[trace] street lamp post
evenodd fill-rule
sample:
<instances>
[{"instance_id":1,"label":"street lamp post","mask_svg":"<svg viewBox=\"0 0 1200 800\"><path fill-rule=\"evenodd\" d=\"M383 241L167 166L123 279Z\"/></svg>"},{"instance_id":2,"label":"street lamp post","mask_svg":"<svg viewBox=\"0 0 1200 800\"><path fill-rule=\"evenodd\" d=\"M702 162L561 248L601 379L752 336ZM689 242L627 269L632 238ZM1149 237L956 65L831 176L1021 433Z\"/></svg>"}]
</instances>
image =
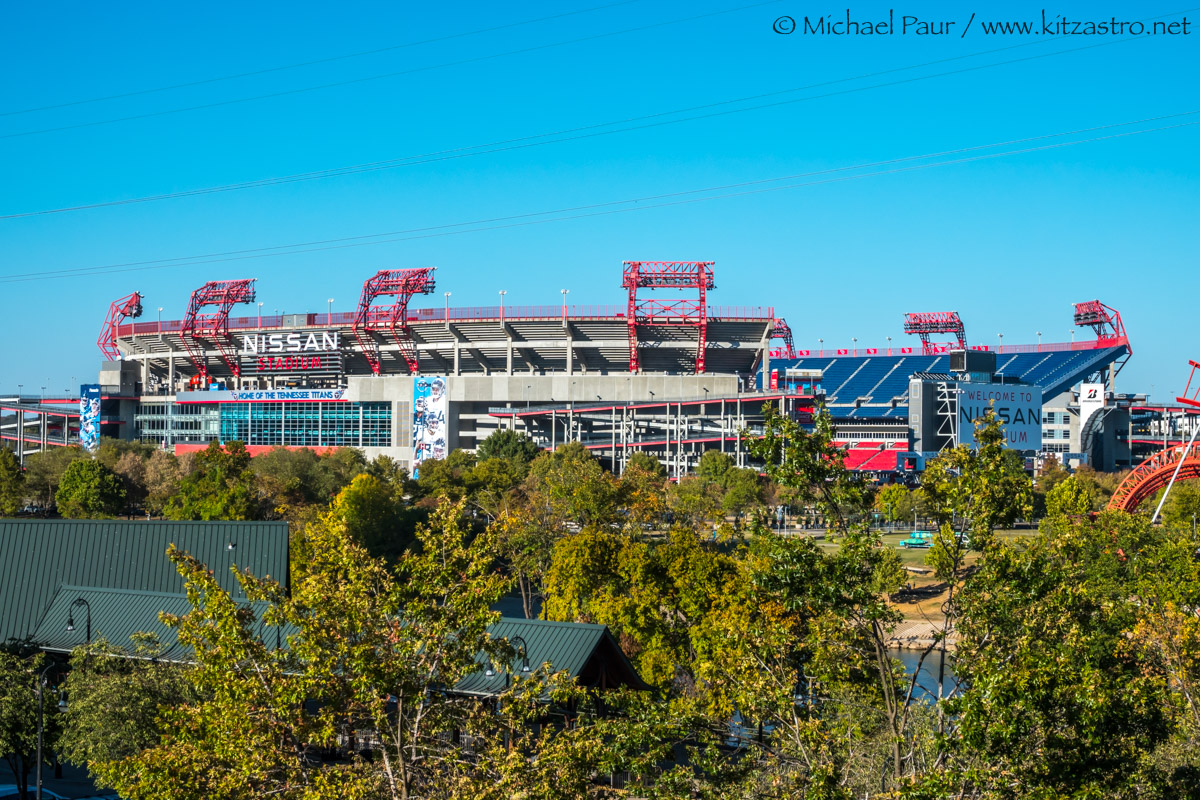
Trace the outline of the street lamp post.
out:
<instances>
[{"instance_id":1,"label":"street lamp post","mask_svg":"<svg viewBox=\"0 0 1200 800\"><path fill-rule=\"evenodd\" d=\"M499 290L500 302L500 319L503 323L505 317L504 312L504 299L507 292L506 290Z\"/></svg>"},{"instance_id":2,"label":"street lamp post","mask_svg":"<svg viewBox=\"0 0 1200 800\"><path fill-rule=\"evenodd\" d=\"M444 321L449 322L449 300L451 296L451 292L447 290L444 294L445 304Z\"/></svg>"},{"instance_id":3,"label":"street lamp post","mask_svg":"<svg viewBox=\"0 0 1200 800\"><path fill-rule=\"evenodd\" d=\"M819 338L818 341L819 345L818 352L818 356L822 355L823 353L823 338Z\"/></svg>"},{"instance_id":4,"label":"street lamp post","mask_svg":"<svg viewBox=\"0 0 1200 800\"><path fill-rule=\"evenodd\" d=\"M891 356L892 352L891 343L892 339L891 335L886 337L888 343L887 346L888 351L888 355Z\"/></svg>"},{"instance_id":5,"label":"street lamp post","mask_svg":"<svg viewBox=\"0 0 1200 800\"><path fill-rule=\"evenodd\" d=\"M563 289L559 291L563 295L562 307L564 322L567 317L567 296L570 290L568 289Z\"/></svg>"},{"instance_id":6,"label":"street lamp post","mask_svg":"<svg viewBox=\"0 0 1200 800\"><path fill-rule=\"evenodd\" d=\"M853 355L857 356L857 337L852 337L853 349Z\"/></svg>"},{"instance_id":7,"label":"street lamp post","mask_svg":"<svg viewBox=\"0 0 1200 800\"><path fill-rule=\"evenodd\" d=\"M258 310L258 326L261 330L262 326L262 312L263 302L259 301L257 304Z\"/></svg>"},{"instance_id":8,"label":"street lamp post","mask_svg":"<svg viewBox=\"0 0 1200 800\"><path fill-rule=\"evenodd\" d=\"M329 298L327 301L327 325L332 325L332 303L334 302L334 298Z\"/></svg>"},{"instance_id":9,"label":"street lamp post","mask_svg":"<svg viewBox=\"0 0 1200 800\"><path fill-rule=\"evenodd\" d=\"M1002 351L1003 338L1004 334L999 332L997 335L998 336L999 344L998 348L997 353L1001 353Z\"/></svg>"},{"instance_id":10,"label":"street lamp post","mask_svg":"<svg viewBox=\"0 0 1200 800\"><path fill-rule=\"evenodd\" d=\"M1036 334L1038 338L1038 343L1039 351L1042 343L1042 335L1043 335L1041 331L1037 331Z\"/></svg>"},{"instance_id":11,"label":"street lamp post","mask_svg":"<svg viewBox=\"0 0 1200 800\"><path fill-rule=\"evenodd\" d=\"M158 323L157 332L161 334L162 330L161 323L161 318L163 307L157 307L158 317Z\"/></svg>"},{"instance_id":12,"label":"street lamp post","mask_svg":"<svg viewBox=\"0 0 1200 800\"><path fill-rule=\"evenodd\" d=\"M38 732L36 762L36 800L42 800L43 777L42 773L44 728L44 689L46 685L46 676L49 671L56 668L57 664L50 664L43 669L38 677L35 687L38 703Z\"/></svg>"},{"instance_id":13,"label":"street lamp post","mask_svg":"<svg viewBox=\"0 0 1200 800\"><path fill-rule=\"evenodd\" d=\"M86 642L90 645L92 636L92 626L90 605L86 599L79 597L73 602L69 608L68 619L66 629L67 632L74 632L75 626L73 616L73 610L79 606L83 606L86 611Z\"/></svg>"}]
</instances>

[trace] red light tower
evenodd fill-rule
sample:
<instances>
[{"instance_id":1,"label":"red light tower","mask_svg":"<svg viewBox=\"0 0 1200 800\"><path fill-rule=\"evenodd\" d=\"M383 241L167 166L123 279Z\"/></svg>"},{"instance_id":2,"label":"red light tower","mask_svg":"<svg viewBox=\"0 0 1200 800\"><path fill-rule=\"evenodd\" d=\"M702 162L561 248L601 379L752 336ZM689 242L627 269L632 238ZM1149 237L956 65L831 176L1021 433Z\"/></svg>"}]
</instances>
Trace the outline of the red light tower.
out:
<instances>
[{"instance_id":1,"label":"red light tower","mask_svg":"<svg viewBox=\"0 0 1200 800\"><path fill-rule=\"evenodd\" d=\"M103 354L111 361L122 360L122 355L116 345L118 327L125 319L136 318L142 315L142 294L135 292L127 296L115 301L111 305L97 343Z\"/></svg>"},{"instance_id":2,"label":"red light tower","mask_svg":"<svg viewBox=\"0 0 1200 800\"><path fill-rule=\"evenodd\" d=\"M792 333L789 326L783 318L775 318L771 339L780 339L784 342L785 348L785 357L789 359L795 359L796 357Z\"/></svg>"},{"instance_id":3,"label":"red light tower","mask_svg":"<svg viewBox=\"0 0 1200 800\"><path fill-rule=\"evenodd\" d=\"M622 287L628 289L628 302L627 319L630 354L629 367L631 372L641 371L638 350L638 325L665 325L695 327L698 332L696 370L697 374L705 372L705 356L708 312L705 293L715 287L713 268L714 262L674 262L628 261L624 263ZM665 300L637 298L637 289L652 289L697 290L697 299L683 298Z\"/></svg>"},{"instance_id":4,"label":"red light tower","mask_svg":"<svg viewBox=\"0 0 1200 800\"><path fill-rule=\"evenodd\" d=\"M431 294L435 287L434 273L437 267L411 269L382 270L364 283L354 323L353 332L374 374L381 373L381 358L377 343L370 333L388 330L397 344L411 374L417 374L419 367L411 329L408 324L407 312L409 302L416 294ZM394 296L399 299L393 305L372 307L374 300L383 296Z\"/></svg>"},{"instance_id":5,"label":"red light tower","mask_svg":"<svg viewBox=\"0 0 1200 800\"><path fill-rule=\"evenodd\" d=\"M1128 341L1121 317L1118 311L1102 303L1098 300L1075 303L1074 312L1074 325L1081 327L1089 327L1096 333L1097 342L1103 346L1115 346L1124 343L1128 348Z\"/></svg>"},{"instance_id":6,"label":"red light tower","mask_svg":"<svg viewBox=\"0 0 1200 800\"><path fill-rule=\"evenodd\" d=\"M208 376L203 340L208 339L213 343L222 359L235 377L240 375L240 370L228 331L228 323L230 312L235 304L255 302L255 278L227 281L209 281L192 293L188 308L180 329L180 336L186 351L196 368L199 377L204 378ZM213 305L217 309L214 313L201 314L201 309Z\"/></svg>"},{"instance_id":7,"label":"red light tower","mask_svg":"<svg viewBox=\"0 0 1200 800\"><path fill-rule=\"evenodd\" d=\"M936 355L940 346L930 342L930 335L937 333L948 333L956 335L956 343L950 344L958 349L966 349L964 324L956 311L949 312L927 312L909 313L905 315L904 330L905 334L916 334L921 338L924 355Z\"/></svg>"}]
</instances>

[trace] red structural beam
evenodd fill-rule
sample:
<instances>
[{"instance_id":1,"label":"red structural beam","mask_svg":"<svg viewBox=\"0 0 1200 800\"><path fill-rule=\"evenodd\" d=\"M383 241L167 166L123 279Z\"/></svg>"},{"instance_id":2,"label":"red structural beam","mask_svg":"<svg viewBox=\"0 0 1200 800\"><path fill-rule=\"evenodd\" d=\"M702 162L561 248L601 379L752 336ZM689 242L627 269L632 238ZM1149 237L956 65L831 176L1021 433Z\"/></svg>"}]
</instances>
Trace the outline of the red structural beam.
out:
<instances>
[{"instance_id":1,"label":"red structural beam","mask_svg":"<svg viewBox=\"0 0 1200 800\"><path fill-rule=\"evenodd\" d=\"M117 361L122 359L122 355L116 345L118 328L126 319L137 318L142 314L142 294L135 292L111 303L109 310L97 343L103 354L111 361Z\"/></svg>"},{"instance_id":2,"label":"red structural beam","mask_svg":"<svg viewBox=\"0 0 1200 800\"><path fill-rule=\"evenodd\" d=\"M698 335L696 370L698 374L704 372L708 317L706 295L707 291L715 288L713 262L626 261L623 266L622 287L628 291L627 323L630 353L630 372L640 372L640 361L638 351L638 325L671 325L696 327ZM696 290L696 298L657 299L638 296L638 289L660 290Z\"/></svg>"},{"instance_id":3,"label":"red structural beam","mask_svg":"<svg viewBox=\"0 0 1200 800\"><path fill-rule=\"evenodd\" d=\"M1074 304L1074 322L1075 326L1091 328L1095 332L1098 343L1108 346L1120 344L1128 345L1127 335L1119 312L1115 309L1102 303L1099 299Z\"/></svg>"},{"instance_id":4,"label":"red structural beam","mask_svg":"<svg viewBox=\"0 0 1200 800\"><path fill-rule=\"evenodd\" d=\"M240 375L240 368L229 333L229 315L234 305L255 302L255 279L241 279L228 281L210 281L193 292L180 331L181 340L200 377L208 377L207 361L204 351L204 340L210 340L234 376ZM215 312L202 313L203 309L215 307Z\"/></svg>"},{"instance_id":5,"label":"red structural beam","mask_svg":"<svg viewBox=\"0 0 1200 800\"><path fill-rule=\"evenodd\" d=\"M955 335L957 349L966 349L965 336L965 327L957 311L947 312L923 312L909 313L905 315L904 330L905 334L915 334L919 336L923 345L923 354L932 355L936 353L936 346L932 344L930 338L931 334L949 333Z\"/></svg>"},{"instance_id":6,"label":"red structural beam","mask_svg":"<svg viewBox=\"0 0 1200 800\"><path fill-rule=\"evenodd\" d=\"M785 357L791 359L796 358L794 343L791 329L783 318L775 318L771 339L780 339L784 342L785 348Z\"/></svg>"},{"instance_id":7,"label":"red structural beam","mask_svg":"<svg viewBox=\"0 0 1200 800\"><path fill-rule=\"evenodd\" d=\"M388 331L397 345L410 373L415 374L420 371L412 331L408 319L408 305L413 296L420 294L430 294L435 290L434 267L412 269L382 270L364 283L353 325L353 332L373 372L379 375L381 371L381 355L373 333ZM387 306L373 306L379 297L397 297L397 302Z\"/></svg>"},{"instance_id":8,"label":"red structural beam","mask_svg":"<svg viewBox=\"0 0 1200 800\"><path fill-rule=\"evenodd\" d=\"M1176 398L1178 402L1194 407L1200 408L1200 379L1197 378L1197 370L1200 369L1200 363L1193 360L1189 360L1189 364L1192 369L1187 384L1182 395ZM1195 381L1195 387L1193 390L1193 381Z\"/></svg>"}]
</instances>

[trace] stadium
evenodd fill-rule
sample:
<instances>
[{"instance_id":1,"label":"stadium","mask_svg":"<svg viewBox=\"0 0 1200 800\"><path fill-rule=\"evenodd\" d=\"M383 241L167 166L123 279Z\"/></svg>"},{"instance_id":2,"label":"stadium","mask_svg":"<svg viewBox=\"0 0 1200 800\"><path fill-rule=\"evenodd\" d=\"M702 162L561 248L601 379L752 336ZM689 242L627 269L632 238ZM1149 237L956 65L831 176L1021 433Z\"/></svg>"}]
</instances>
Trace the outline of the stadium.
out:
<instances>
[{"instance_id":1,"label":"stadium","mask_svg":"<svg viewBox=\"0 0 1200 800\"><path fill-rule=\"evenodd\" d=\"M1071 343L969 345L963 321L956 312L912 313L903 319L912 347L796 350L787 321L772 307L722 307L708 303L716 284L714 263L629 261L621 266L622 305L573 305L545 306L506 306L502 290L496 306L462 308L436 304L437 268L383 270L366 279L355 311L263 315L254 279L209 282L192 292L184 319L143 321L143 295L135 292L111 304L97 343L105 357L97 384L83 387L83 419L79 399L19 396L0 401L0 435L22 455L50 446L92 441L99 435L148 441L182 452L216 441L244 441L252 452L271 447L360 447L370 456L387 453L411 469L454 448L472 449L499 427L525 431L545 448L579 440L617 472L636 450L652 454L680 476L708 449L724 450L745 466L739 432L759 426L765 401L805 423L819 400L831 410L851 468L884 476L923 469L923 459L969 435L970 397L1023 404L1012 412L1025 426L1011 445L1033 457L1051 452L1085 461L1100 455L1109 463L1131 462L1130 443L1112 434L1137 398L1113 394L1113 379L1132 352L1119 313L1096 300L1075 305L1073 322L1085 334ZM1078 397L1081 386L1100 387L1099 415Z\"/></svg>"}]
</instances>

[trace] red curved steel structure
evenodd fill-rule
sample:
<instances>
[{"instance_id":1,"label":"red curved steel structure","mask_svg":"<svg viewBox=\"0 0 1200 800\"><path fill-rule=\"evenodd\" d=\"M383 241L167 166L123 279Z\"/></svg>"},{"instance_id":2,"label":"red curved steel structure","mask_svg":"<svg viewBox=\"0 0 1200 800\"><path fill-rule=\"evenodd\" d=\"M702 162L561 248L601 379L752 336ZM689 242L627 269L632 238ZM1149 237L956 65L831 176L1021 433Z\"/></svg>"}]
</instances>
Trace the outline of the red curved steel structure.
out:
<instances>
[{"instance_id":1,"label":"red curved steel structure","mask_svg":"<svg viewBox=\"0 0 1200 800\"><path fill-rule=\"evenodd\" d=\"M1172 447L1149 458L1130 473L1117 489L1106 507L1110 510L1134 511L1140 503L1169 484L1178 468L1177 480L1200 479L1200 454L1190 442L1187 446ZM1176 398L1179 403L1200 408L1200 381L1196 381L1196 390L1192 390L1193 382L1197 377L1200 364L1193 360L1188 362L1192 369L1184 395Z\"/></svg>"},{"instance_id":2,"label":"red curved steel structure","mask_svg":"<svg viewBox=\"0 0 1200 800\"><path fill-rule=\"evenodd\" d=\"M374 374L382 374L382 358L378 345L372 334L386 330L390 332L410 373L415 375L420 370L416 350L408 315L408 306L411 299L418 294L431 294L435 288L435 266L409 269L381 270L365 282L354 319L353 332ZM372 306L378 297L398 297L397 302L388 306Z\"/></svg>"},{"instance_id":3,"label":"red curved steel structure","mask_svg":"<svg viewBox=\"0 0 1200 800\"><path fill-rule=\"evenodd\" d=\"M1107 506L1108 510L1119 510L1133 513L1144 500L1152 497L1161 489L1167 486L1181 459L1186 447L1178 446L1158 453L1145 461L1130 473L1115 491ZM1200 455L1193 449L1183 461L1177 480L1200 479Z\"/></svg>"}]
</instances>

